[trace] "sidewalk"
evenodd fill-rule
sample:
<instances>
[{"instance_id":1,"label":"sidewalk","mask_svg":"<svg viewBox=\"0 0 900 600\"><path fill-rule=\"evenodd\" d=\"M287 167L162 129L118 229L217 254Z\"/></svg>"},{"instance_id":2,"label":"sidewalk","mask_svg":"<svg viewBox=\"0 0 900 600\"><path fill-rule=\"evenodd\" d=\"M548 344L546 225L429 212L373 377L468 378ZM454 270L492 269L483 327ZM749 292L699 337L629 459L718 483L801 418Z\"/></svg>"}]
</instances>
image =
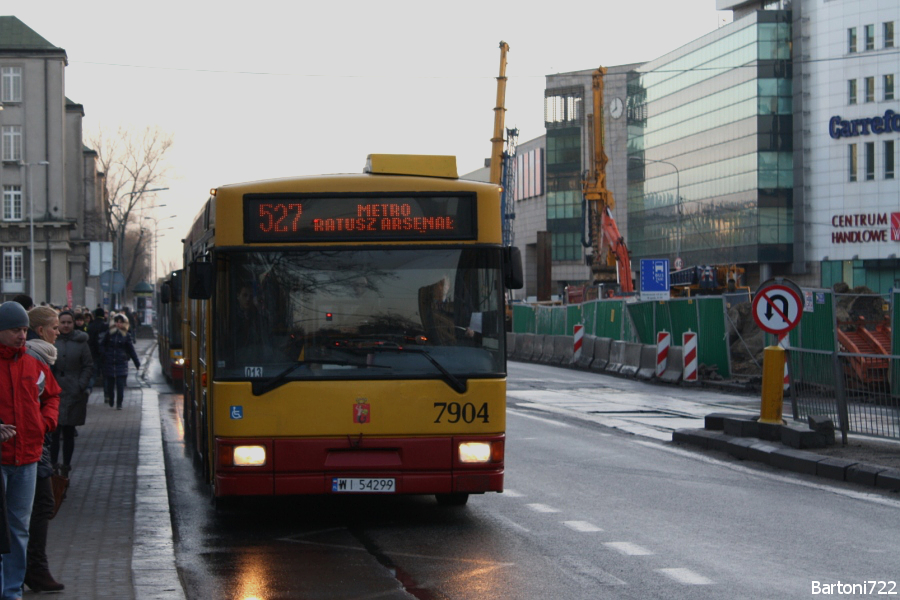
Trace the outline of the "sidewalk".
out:
<instances>
[{"instance_id":1,"label":"sidewalk","mask_svg":"<svg viewBox=\"0 0 900 600\"><path fill-rule=\"evenodd\" d=\"M184 593L176 571L162 445L157 391L143 385L139 372L130 370L123 409L115 410L104 403L102 388L96 388L89 401L86 424L78 429L67 497L49 528L48 553L51 571L57 580L65 584L64 596L70 598L132 600L184 600ZM138 339L136 347L144 368L154 359L155 339ZM26 588L25 598L38 596Z\"/></svg>"}]
</instances>

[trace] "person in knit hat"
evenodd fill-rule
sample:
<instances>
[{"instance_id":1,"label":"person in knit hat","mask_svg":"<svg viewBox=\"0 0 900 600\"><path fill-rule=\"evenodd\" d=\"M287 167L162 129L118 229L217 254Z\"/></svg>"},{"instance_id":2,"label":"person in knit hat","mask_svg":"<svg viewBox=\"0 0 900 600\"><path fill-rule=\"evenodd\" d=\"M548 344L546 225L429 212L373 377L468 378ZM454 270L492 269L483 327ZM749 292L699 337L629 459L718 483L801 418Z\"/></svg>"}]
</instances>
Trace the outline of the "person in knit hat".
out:
<instances>
[{"instance_id":1,"label":"person in knit hat","mask_svg":"<svg viewBox=\"0 0 900 600\"><path fill-rule=\"evenodd\" d=\"M7 302L0 305L0 423L15 426L15 436L5 440L0 448L0 462L2 466L2 479L5 484L6 518L10 533L10 551L2 560L2 598L17 598L22 596L26 564L26 552L29 536L28 528L36 488L37 464L41 457L45 435L57 426L60 389L48 366L33 356L26 354L26 338L29 327L29 318L22 305L16 302Z\"/></svg>"}]
</instances>

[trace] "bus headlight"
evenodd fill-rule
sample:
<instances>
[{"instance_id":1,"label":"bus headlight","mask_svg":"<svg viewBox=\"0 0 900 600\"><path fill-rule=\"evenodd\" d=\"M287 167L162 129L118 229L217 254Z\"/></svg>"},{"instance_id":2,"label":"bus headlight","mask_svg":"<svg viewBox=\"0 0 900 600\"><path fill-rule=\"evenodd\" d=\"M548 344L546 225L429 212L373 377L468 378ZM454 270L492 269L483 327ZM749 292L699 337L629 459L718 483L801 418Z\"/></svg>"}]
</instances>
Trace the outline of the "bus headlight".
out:
<instances>
[{"instance_id":1,"label":"bus headlight","mask_svg":"<svg viewBox=\"0 0 900 600\"><path fill-rule=\"evenodd\" d=\"M238 467L243 466L262 466L266 464L266 451L264 446L258 445L250 446L235 446L233 450L233 465Z\"/></svg>"},{"instance_id":2,"label":"bus headlight","mask_svg":"<svg viewBox=\"0 0 900 600\"><path fill-rule=\"evenodd\" d=\"M459 444L459 460L463 463L486 463L491 461L491 444L488 442L464 442Z\"/></svg>"},{"instance_id":3,"label":"bus headlight","mask_svg":"<svg viewBox=\"0 0 900 600\"><path fill-rule=\"evenodd\" d=\"M178 358L174 360L174 365L177 366L183 366L184 364L184 358Z\"/></svg>"}]
</instances>

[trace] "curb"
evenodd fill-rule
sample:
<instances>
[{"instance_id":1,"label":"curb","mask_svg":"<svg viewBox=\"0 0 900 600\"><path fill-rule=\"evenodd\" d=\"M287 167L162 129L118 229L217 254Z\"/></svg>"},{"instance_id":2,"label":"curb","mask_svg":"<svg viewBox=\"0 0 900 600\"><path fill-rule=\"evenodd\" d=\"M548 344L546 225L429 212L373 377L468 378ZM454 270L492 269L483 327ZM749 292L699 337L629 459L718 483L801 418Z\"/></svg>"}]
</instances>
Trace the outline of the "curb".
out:
<instances>
[{"instance_id":1,"label":"curb","mask_svg":"<svg viewBox=\"0 0 900 600\"><path fill-rule=\"evenodd\" d=\"M781 446L774 445L757 439L736 437L722 432L703 429L680 429L673 431L672 439L674 443L691 445L705 449L723 451L740 460L749 460L793 472L802 473L838 481L842 481L890 491L900 491L900 470L878 465L861 463Z\"/></svg>"}]
</instances>

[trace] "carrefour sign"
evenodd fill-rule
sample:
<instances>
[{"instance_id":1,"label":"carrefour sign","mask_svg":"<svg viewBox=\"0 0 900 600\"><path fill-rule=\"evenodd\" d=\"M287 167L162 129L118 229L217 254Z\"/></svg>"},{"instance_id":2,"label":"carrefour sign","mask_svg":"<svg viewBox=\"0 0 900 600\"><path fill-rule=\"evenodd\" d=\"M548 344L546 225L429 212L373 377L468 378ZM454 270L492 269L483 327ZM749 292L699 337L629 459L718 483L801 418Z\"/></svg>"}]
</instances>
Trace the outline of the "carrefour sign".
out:
<instances>
[{"instance_id":1,"label":"carrefour sign","mask_svg":"<svg viewBox=\"0 0 900 600\"><path fill-rule=\"evenodd\" d=\"M845 120L838 116L833 116L829 122L829 135L834 139L864 135L877 134L896 132L900 133L900 115L891 110L887 110L883 116L849 120Z\"/></svg>"}]
</instances>

